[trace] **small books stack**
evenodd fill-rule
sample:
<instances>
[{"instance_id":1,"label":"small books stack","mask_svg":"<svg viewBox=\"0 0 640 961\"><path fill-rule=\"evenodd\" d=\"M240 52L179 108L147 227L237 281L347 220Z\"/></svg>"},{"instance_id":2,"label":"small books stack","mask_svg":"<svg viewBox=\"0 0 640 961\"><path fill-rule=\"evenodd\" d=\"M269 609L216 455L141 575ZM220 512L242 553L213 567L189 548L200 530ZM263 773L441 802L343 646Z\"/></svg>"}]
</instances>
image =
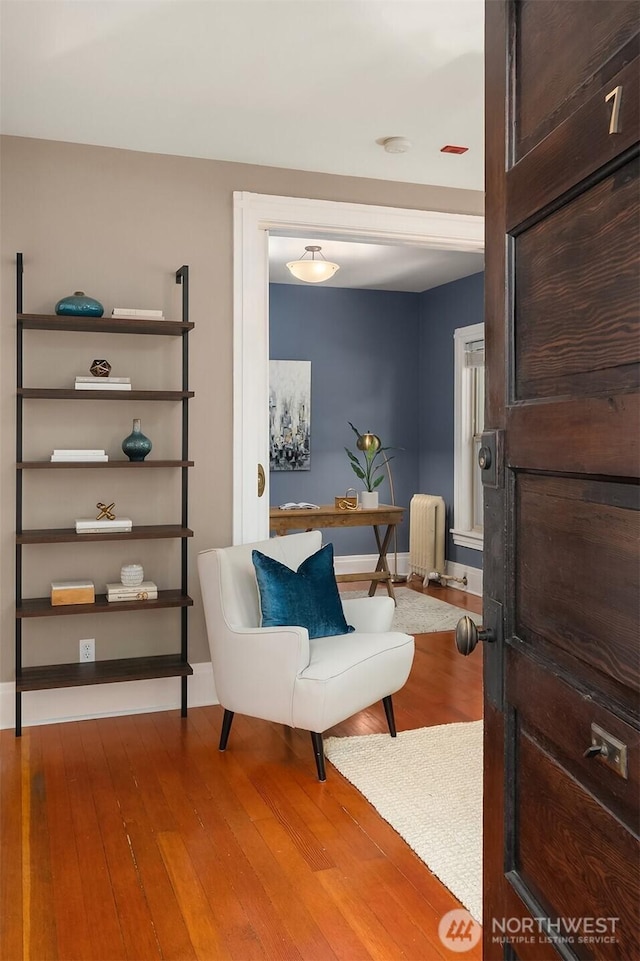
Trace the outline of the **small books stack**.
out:
<instances>
[{"instance_id":1,"label":"small books stack","mask_svg":"<svg viewBox=\"0 0 640 961\"><path fill-rule=\"evenodd\" d=\"M158 595L157 585L152 581L145 581L134 587L130 587L120 583L107 583L106 588L107 602L137 600L152 600L157 599Z\"/></svg>"},{"instance_id":2,"label":"small books stack","mask_svg":"<svg viewBox=\"0 0 640 961\"><path fill-rule=\"evenodd\" d=\"M50 459L51 462L104 462L108 461L108 456L104 449L53 449Z\"/></svg>"},{"instance_id":3,"label":"small books stack","mask_svg":"<svg viewBox=\"0 0 640 961\"><path fill-rule=\"evenodd\" d=\"M120 308L114 307L112 311L112 318L144 319L161 320L165 318L162 310L154 309L124 308Z\"/></svg>"},{"instance_id":4,"label":"small books stack","mask_svg":"<svg viewBox=\"0 0 640 961\"><path fill-rule=\"evenodd\" d=\"M131 532L132 528L132 520L128 518L116 518L112 520L105 519L97 520L93 518L76 519L75 527L77 534L88 533L114 533Z\"/></svg>"},{"instance_id":5,"label":"small books stack","mask_svg":"<svg viewBox=\"0 0 640 961\"><path fill-rule=\"evenodd\" d=\"M75 390L131 390L131 380L127 377L114 377L76 376L75 381Z\"/></svg>"}]
</instances>

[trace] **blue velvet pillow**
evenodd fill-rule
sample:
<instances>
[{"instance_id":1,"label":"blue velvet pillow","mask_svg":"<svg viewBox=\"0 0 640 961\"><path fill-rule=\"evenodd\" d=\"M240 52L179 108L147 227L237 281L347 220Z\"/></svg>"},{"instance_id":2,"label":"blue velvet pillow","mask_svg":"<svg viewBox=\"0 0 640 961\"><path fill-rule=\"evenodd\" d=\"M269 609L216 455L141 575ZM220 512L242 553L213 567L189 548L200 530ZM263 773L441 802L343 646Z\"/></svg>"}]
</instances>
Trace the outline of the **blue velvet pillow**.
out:
<instances>
[{"instance_id":1,"label":"blue velvet pillow","mask_svg":"<svg viewBox=\"0 0 640 961\"><path fill-rule=\"evenodd\" d=\"M260 595L263 627L278 626L299 626L307 628L310 638L338 635L354 631L353 627L347 625L335 577L333 563L333 544L328 544L304 560L296 572L254 548L252 555Z\"/></svg>"}]
</instances>

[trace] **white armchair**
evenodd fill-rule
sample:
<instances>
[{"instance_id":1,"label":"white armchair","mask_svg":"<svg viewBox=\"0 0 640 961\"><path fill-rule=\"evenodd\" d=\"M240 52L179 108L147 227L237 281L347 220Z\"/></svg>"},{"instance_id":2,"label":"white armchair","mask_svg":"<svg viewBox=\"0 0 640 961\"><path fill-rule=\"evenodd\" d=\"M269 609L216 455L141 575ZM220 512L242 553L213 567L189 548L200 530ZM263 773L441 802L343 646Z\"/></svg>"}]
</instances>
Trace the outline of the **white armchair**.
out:
<instances>
[{"instance_id":1,"label":"white armchair","mask_svg":"<svg viewBox=\"0 0 640 961\"><path fill-rule=\"evenodd\" d=\"M309 639L308 629L295 626L261 627L260 599L252 557L253 548L296 571L302 562L321 548L321 532L315 531L273 538L268 541L200 552L198 568L216 689L224 712L219 748L225 750L235 712L310 730L319 781L326 780L322 736L323 731L382 699L391 736L396 736L391 696L401 688L408 678L414 655L414 638L390 629L395 603L388 597L342 599L346 621L356 629L351 633Z\"/></svg>"}]
</instances>

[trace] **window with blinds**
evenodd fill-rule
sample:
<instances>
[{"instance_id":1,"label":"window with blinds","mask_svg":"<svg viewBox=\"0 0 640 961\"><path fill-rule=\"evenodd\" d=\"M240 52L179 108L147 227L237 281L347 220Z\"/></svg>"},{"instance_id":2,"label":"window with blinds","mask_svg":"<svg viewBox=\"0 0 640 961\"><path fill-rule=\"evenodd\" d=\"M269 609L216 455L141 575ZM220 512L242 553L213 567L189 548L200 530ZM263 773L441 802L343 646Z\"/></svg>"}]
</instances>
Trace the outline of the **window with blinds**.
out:
<instances>
[{"instance_id":1,"label":"window with blinds","mask_svg":"<svg viewBox=\"0 0 640 961\"><path fill-rule=\"evenodd\" d=\"M485 380L484 357L484 339L465 343L464 363L471 381L469 393L471 405L471 409L469 413L470 427L470 439L472 450L472 507L471 530L483 533L483 495L481 473L478 463L478 458L484 426L484 402Z\"/></svg>"},{"instance_id":2,"label":"window with blinds","mask_svg":"<svg viewBox=\"0 0 640 961\"><path fill-rule=\"evenodd\" d=\"M483 545L483 490L478 459L484 422L485 369L484 364L484 324L479 324L456 330L454 335L455 389L454 429L455 433L454 458L454 525L452 532L454 543L480 550Z\"/></svg>"}]
</instances>

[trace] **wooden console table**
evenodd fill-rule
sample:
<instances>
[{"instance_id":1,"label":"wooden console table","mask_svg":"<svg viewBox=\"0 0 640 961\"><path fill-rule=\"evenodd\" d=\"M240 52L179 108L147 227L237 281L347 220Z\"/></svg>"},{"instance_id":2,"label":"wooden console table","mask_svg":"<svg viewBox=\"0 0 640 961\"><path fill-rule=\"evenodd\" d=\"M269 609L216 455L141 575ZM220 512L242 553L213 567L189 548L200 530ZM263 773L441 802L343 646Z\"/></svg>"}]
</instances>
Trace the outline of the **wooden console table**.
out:
<instances>
[{"instance_id":1,"label":"wooden console table","mask_svg":"<svg viewBox=\"0 0 640 961\"><path fill-rule=\"evenodd\" d=\"M330 528L345 528L359 526L373 526L378 552L378 559L375 571L335 575L338 582L353 581L370 581L369 596L373 596L379 582L383 582L390 597L395 598L392 581L392 575L387 562L387 552L393 528L402 521L405 508L386 505L381 505L375 509L344 510L331 505L323 505L316 509L302 509L284 510L277 508L270 508L270 530L278 535L284 535L293 530L307 530ZM382 534L381 529L385 524L387 529Z\"/></svg>"}]
</instances>

